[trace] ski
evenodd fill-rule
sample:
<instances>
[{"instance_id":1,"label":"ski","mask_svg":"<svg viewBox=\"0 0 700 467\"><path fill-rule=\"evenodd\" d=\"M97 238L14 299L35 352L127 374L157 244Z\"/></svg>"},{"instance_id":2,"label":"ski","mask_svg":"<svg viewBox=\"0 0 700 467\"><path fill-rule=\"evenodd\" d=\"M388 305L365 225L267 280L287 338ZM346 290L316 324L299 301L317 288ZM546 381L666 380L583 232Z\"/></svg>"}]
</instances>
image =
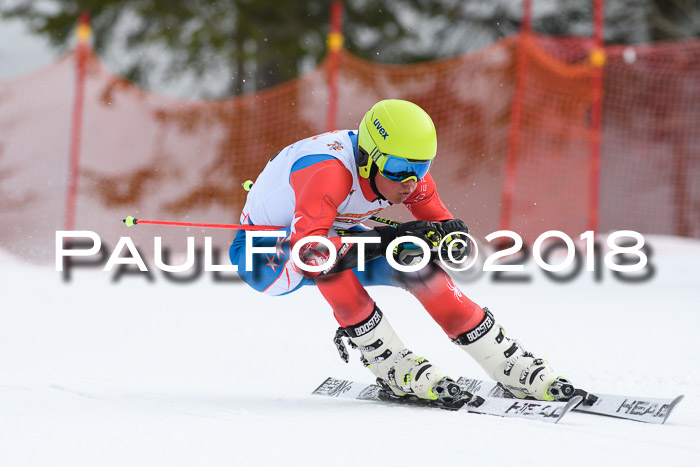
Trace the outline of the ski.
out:
<instances>
[{"instance_id":1,"label":"ski","mask_svg":"<svg viewBox=\"0 0 700 467\"><path fill-rule=\"evenodd\" d=\"M665 423L673 410L684 397L682 394L672 399L662 398L635 397L631 396L597 393L587 393L585 399L573 409L574 411L598 415L602 415L648 423L659 424ZM516 398L502 386L496 382L460 377L457 382L463 390L477 396L514 399Z\"/></svg>"},{"instance_id":2,"label":"ski","mask_svg":"<svg viewBox=\"0 0 700 467\"><path fill-rule=\"evenodd\" d=\"M378 385L338 379L329 377L316 389L311 394L346 399L361 400L420 407L437 408L506 417L516 417L553 423L557 423L576 405L582 401L582 396L574 396L569 402L554 402L531 400L510 399L501 397L481 396L473 397L467 402L458 406L445 406L433 401L419 399L413 396L393 397L388 397L382 388Z\"/></svg>"}]
</instances>

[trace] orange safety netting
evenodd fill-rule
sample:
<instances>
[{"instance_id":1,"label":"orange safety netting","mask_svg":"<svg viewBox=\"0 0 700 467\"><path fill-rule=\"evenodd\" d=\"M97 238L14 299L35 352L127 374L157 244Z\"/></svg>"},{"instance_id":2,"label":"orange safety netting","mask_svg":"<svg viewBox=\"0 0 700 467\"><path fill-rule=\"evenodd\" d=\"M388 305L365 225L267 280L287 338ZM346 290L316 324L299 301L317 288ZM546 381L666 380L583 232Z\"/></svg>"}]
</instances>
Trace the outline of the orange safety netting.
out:
<instances>
[{"instance_id":1,"label":"orange safety netting","mask_svg":"<svg viewBox=\"0 0 700 467\"><path fill-rule=\"evenodd\" d=\"M596 209L600 232L627 229L653 233L700 237L700 41L689 41L636 47L607 46L607 61L603 69L603 115L600 168L591 164L592 130L590 125L594 67L588 61L589 41L522 35L509 37L480 52L429 63L400 66L373 64L341 51L338 64L338 128L355 129L364 112L378 99L405 98L425 108L434 120L438 133L438 159L431 170L446 206L480 237L506 226L530 242L545 230L560 229L575 238L589 227L590 209ZM201 222L236 223L246 195L241 183L256 177L270 157L292 141L325 131L328 102L328 61L296 80L249 95L217 101L183 101L149 93L106 70L94 54L87 59L75 229L96 231L107 245L114 247L120 236L132 236L145 256L152 256L154 235L175 251L184 251L186 236L211 236L221 252L220 264L235 232L146 226L127 229L119 220L128 215L149 219ZM65 227L73 98L75 91L75 54L69 54L48 69L22 79L0 83L0 247L33 260L53 260L56 231ZM384 214L402 221L410 217L403 207L393 207ZM516 67L518 52L522 52L525 66ZM591 204L591 190L597 188L597 203ZM516 69L524 71L516 81Z\"/></svg>"}]
</instances>

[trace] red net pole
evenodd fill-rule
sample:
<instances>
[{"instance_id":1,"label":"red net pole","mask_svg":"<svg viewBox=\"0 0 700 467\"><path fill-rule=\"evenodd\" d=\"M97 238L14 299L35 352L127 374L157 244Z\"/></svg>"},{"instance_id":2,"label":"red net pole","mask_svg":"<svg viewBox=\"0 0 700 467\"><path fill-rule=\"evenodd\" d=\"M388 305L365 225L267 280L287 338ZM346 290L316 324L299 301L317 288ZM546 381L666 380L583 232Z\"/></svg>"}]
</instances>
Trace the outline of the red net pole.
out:
<instances>
[{"instance_id":1,"label":"red net pole","mask_svg":"<svg viewBox=\"0 0 700 467\"><path fill-rule=\"evenodd\" d=\"M588 215L588 230L596 231L599 224L600 174L602 135L603 95L603 69L606 59L606 54L603 42L604 20L604 0L594 0L593 7L593 19L594 23L593 34L593 46L590 56L590 61L593 68L592 79L592 99L591 108L590 169L589 176L590 182Z\"/></svg>"},{"instance_id":2,"label":"red net pole","mask_svg":"<svg viewBox=\"0 0 700 467\"><path fill-rule=\"evenodd\" d=\"M75 90L72 115L72 125L69 155L69 165L68 186L66 198L65 230L73 230L75 225L79 170L80 149L81 145L85 75L85 66L89 50L89 41L91 33L89 13L84 12L80 14L77 32L77 42L75 54L76 71Z\"/></svg>"},{"instance_id":3,"label":"red net pole","mask_svg":"<svg viewBox=\"0 0 700 467\"><path fill-rule=\"evenodd\" d=\"M518 40L518 46L515 76L515 87L511 107L511 114L508 141L508 146L502 192L500 230L508 230L510 226L510 219L515 181L515 174L519 149L520 123L525 73L527 72L526 43L530 39L532 0L523 0L523 20Z\"/></svg>"},{"instance_id":4,"label":"red net pole","mask_svg":"<svg viewBox=\"0 0 700 467\"><path fill-rule=\"evenodd\" d=\"M343 46L342 23L342 2L339 0L334 0L331 6L330 21L330 30L327 40L329 57L328 74L328 101L326 125L326 130L329 131L336 129L337 121L338 95L338 90L337 77L339 65L339 58L340 52Z\"/></svg>"}]
</instances>

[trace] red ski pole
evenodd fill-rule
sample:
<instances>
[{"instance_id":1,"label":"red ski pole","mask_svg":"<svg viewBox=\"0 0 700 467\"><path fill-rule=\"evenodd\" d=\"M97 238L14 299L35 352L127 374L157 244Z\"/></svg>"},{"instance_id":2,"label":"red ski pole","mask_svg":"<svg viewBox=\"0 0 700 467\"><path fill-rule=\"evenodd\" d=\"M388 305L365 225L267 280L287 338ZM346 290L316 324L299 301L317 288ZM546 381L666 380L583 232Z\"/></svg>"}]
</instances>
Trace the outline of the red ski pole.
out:
<instances>
[{"instance_id":1,"label":"red ski pole","mask_svg":"<svg viewBox=\"0 0 700 467\"><path fill-rule=\"evenodd\" d=\"M131 216L129 216L121 220L129 227L139 224L146 224L166 226L179 226L190 227L211 228L258 231L267 231L278 230L284 228L283 226L246 225L238 224L227 224L205 223L178 222L137 219Z\"/></svg>"},{"instance_id":2,"label":"red ski pole","mask_svg":"<svg viewBox=\"0 0 700 467\"><path fill-rule=\"evenodd\" d=\"M272 231L281 229L286 227L280 226L248 225L236 224L197 223L149 220L137 219L131 216L121 220L129 227L139 224L145 224L167 226L176 226L225 229L259 231ZM401 223L392 220L372 215L369 219L396 227Z\"/></svg>"}]
</instances>

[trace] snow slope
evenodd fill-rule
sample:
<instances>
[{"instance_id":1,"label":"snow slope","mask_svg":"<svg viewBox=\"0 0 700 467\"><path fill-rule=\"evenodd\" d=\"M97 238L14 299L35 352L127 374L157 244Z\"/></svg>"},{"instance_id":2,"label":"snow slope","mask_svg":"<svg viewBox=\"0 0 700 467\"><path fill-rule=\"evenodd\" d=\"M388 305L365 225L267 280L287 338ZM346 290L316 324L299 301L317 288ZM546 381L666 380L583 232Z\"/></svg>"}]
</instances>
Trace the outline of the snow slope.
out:
<instances>
[{"instance_id":1,"label":"snow slope","mask_svg":"<svg viewBox=\"0 0 700 467\"><path fill-rule=\"evenodd\" d=\"M537 274L530 284L495 284L486 277L459 287L476 302L491 309L509 333L584 388L606 392L666 397L683 393L687 396L664 426L572 413L559 424L321 398L309 394L327 375L371 382L373 376L359 364L357 352L348 365L339 360L332 339L336 326L327 304L315 288L307 288L286 297L272 298L256 293L242 283L214 283L209 276L191 284L171 284L155 271L153 283L130 275L113 284L108 273L79 270L68 284L52 269L29 265L4 253L0 254L0 466L279 466L440 465L447 462L478 466L686 465L699 456L700 381L695 340L699 332L700 241L655 237L646 239L654 246L655 278L642 284L623 284L607 271L600 283L594 283L586 272L567 284L557 284ZM397 289L380 287L369 290L406 343L453 375L484 376L478 366L450 342L410 295Z\"/></svg>"}]
</instances>

